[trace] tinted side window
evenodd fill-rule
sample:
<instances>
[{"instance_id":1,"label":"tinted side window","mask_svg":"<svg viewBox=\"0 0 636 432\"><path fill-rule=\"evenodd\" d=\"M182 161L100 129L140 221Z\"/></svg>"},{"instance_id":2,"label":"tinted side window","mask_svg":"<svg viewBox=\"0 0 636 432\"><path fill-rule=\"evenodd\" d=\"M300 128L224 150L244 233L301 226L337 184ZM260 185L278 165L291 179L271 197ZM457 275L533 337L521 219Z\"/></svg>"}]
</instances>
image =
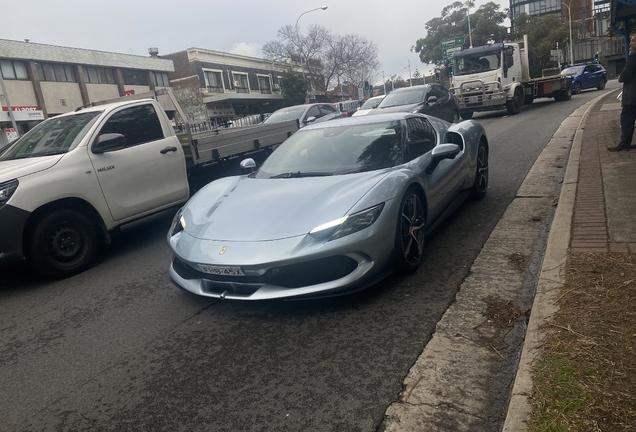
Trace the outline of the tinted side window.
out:
<instances>
[{"instance_id":1,"label":"tinted side window","mask_svg":"<svg viewBox=\"0 0 636 432\"><path fill-rule=\"evenodd\" d=\"M118 133L124 135L127 141L127 147L133 146L164 138L162 127L155 110L152 105L148 104L124 109L112 115L107 121L100 132L100 134L113 133Z\"/></svg>"},{"instance_id":2,"label":"tinted side window","mask_svg":"<svg viewBox=\"0 0 636 432\"><path fill-rule=\"evenodd\" d=\"M407 145L405 155L406 161L409 161L421 156L431 150L436 144L436 135L434 129L428 121L422 118L415 117L406 119L407 127Z\"/></svg>"},{"instance_id":3,"label":"tinted side window","mask_svg":"<svg viewBox=\"0 0 636 432\"><path fill-rule=\"evenodd\" d=\"M327 105L321 105L320 108L323 115L332 114L338 111L334 107L333 106Z\"/></svg>"},{"instance_id":4,"label":"tinted side window","mask_svg":"<svg viewBox=\"0 0 636 432\"><path fill-rule=\"evenodd\" d=\"M310 117L312 117L312 116L317 118L321 117L321 114L319 109L318 106L314 106L310 108L306 116L305 120Z\"/></svg>"}]
</instances>

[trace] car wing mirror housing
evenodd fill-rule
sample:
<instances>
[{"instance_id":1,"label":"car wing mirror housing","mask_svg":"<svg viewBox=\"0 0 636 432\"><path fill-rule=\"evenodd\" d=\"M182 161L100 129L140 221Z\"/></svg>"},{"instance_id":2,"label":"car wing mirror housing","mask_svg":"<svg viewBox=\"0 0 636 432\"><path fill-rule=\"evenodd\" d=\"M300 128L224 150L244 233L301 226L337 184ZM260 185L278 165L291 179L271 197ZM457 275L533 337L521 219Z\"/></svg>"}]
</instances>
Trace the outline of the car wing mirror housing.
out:
<instances>
[{"instance_id":1,"label":"car wing mirror housing","mask_svg":"<svg viewBox=\"0 0 636 432\"><path fill-rule=\"evenodd\" d=\"M458 155L460 151L460 147L456 144L449 144L442 144L438 145L432 149L431 154L431 160L425 171L427 174L431 174L443 159L454 159Z\"/></svg>"},{"instance_id":2,"label":"car wing mirror housing","mask_svg":"<svg viewBox=\"0 0 636 432\"><path fill-rule=\"evenodd\" d=\"M254 172L256 169L256 164L253 158L246 158L240 162L240 168L242 173L247 174Z\"/></svg>"},{"instance_id":3,"label":"car wing mirror housing","mask_svg":"<svg viewBox=\"0 0 636 432\"><path fill-rule=\"evenodd\" d=\"M427 98L427 103L430 104L434 104L438 102L438 98L435 96L431 96Z\"/></svg>"},{"instance_id":4,"label":"car wing mirror housing","mask_svg":"<svg viewBox=\"0 0 636 432\"><path fill-rule=\"evenodd\" d=\"M318 118L314 116L311 116L307 118L304 123L308 124L315 121Z\"/></svg>"},{"instance_id":5,"label":"car wing mirror housing","mask_svg":"<svg viewBox=\"0 0 636 432\"><path fill-rule=\"evenodd\" d=\"M100 154L113 151L119 150L125 148L127 144L127 140L123 134L113 133L108 133L99 135L92 146L92 152L95 154Z\"/></svg>"}]
</instances>

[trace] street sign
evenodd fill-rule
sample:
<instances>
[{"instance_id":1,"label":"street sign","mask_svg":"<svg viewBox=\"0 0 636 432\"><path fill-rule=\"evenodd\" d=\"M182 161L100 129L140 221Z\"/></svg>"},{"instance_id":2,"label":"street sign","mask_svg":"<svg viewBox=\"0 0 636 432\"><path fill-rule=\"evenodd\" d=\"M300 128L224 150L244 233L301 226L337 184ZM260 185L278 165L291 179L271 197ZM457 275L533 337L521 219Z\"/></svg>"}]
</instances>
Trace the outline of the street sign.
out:
<instances>
[{"instance_id":1,"label":"street sign","mask_svg":"<svg viewBox=\"0 0 636 432\"><path fill-rule=\"evenodd\" d=\"M462 49L464 44L464 37L455 37L457 38L446 40L441 42L440 47L442 51L442 56L443 60L448 60L452 58L453 52L458 51Z\"/></svg>"}]
</instances>

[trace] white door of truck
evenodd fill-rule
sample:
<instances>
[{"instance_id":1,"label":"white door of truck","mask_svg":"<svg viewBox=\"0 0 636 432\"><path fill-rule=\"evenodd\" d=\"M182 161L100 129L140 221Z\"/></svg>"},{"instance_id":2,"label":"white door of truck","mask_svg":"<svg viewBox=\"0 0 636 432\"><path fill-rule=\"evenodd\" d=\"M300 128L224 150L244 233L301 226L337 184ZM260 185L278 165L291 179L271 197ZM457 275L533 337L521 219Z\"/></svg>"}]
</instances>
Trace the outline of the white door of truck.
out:
<instances>
[{"instance_id":1,"label":"white door of truck","mask_svg":"<svg viewBox=\"0 0 636 432\"><path fill-rule=\"evenodd\" d=\"M118 110L109 116L97 135L110 134L122 134L126 140L125 148L95 154L89 144L88 152L112 216L115 221L123 221L186 200L189 192L184 157L182 147L174 136L165 137L161 122L152 104L148 103Z\"/></svg>"}]
</instances>

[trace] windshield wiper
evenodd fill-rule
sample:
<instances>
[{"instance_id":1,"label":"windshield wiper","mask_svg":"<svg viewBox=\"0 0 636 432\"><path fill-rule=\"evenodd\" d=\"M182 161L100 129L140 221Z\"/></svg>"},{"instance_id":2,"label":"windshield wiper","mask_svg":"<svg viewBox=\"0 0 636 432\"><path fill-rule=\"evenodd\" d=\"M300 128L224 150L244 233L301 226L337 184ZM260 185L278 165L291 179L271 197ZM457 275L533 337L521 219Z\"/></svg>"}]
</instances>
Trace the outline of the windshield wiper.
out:
<instances>
[{"instance_id":1,"label":"windshield wiper","mask_svg":"<svg viewBox=\"0 0 636 432\"><path fill-rule=\"evenodd\" d=\"M334 174L330 172L303 172L300 171L296 172L291 172L283 173L269 177L272 178L291 178L312 177L327 176L331 176Z\"/></svg>"}]
</instances>

